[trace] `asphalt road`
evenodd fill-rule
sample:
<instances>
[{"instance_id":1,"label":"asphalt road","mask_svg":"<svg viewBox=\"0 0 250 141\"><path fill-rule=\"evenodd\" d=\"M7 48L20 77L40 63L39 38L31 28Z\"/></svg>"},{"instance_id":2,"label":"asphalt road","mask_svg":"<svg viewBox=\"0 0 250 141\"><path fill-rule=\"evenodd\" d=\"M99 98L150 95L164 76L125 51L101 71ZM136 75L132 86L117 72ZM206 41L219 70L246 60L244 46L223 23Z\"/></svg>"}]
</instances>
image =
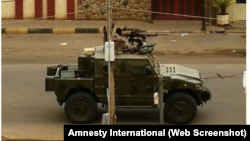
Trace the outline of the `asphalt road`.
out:
<instances>
[{"instance_id":1,"label":"asphalt road","mask_svg":"<svg viewBox=\"0 0 250 141\"><path fill-rule=\"evenodd\" d=\"M44 91L44 78L46 65L35 64L25 65L15 65L2 65L2 135L8 137L50 139L62 139L63 135L63 124L70 124L65 117L63 107L58 106L55 99L55 95L52 93L48 93ZM203 107L199 107L197 116L191 125L202 124L200 125L223 124L231 125L234 124L246 124L246 96L243 92L242 85L242 75L236 75L238 76L221 79L218 78L205 80L205 84L211 91L213 95L212 100L207 103ZM140 110L142 109L120 109L118 108L116 112L118 117L117 124L126 124L137 125L150 124L154 125L158 123L157 111L150 109ZM187 64L184 66L189 66L197 69L201 71L205 78L208 77L215 77L216 73L226 76L242 73L245 68L245 64L233 64L229 65L225 64L205 64L203 65ZM101 113L108 111L102 109L98 117L93 124L100 125L101 123Z\"/></svg>"},{"instance_id":2,"label":"asphalt road","mask_svg":"<svg viewBox=\"0 0 250 141\"><path fill-rule=\"evenodd\" d=\"M50 36L38 35L34 37L30 36L4 36L2 38L2 137L6 138L26 140L28 139L63 140L63 125L70 124L64 114L64 107L60 107L56 102L56 98L54 94L45 92L44 80L46 73L46 65L56 63L76 63L76 57L78 52L84 45L79 38L75 39L75 35L71 37L57 35L55 36ZM199 125L224 124L228 125L239 124L246 124L246 95L243 91L242 74L246 67L246 58L239 56L180 56L156 55L160 63L175 63L196 69L202 73L204 78L216 77L217 73L225 77L224 79L218 78L205 79L205 86L211 90L213 96L211 101L201 107L198 108L197 118L190 125ZM116 111L117 117L117 124L124 124L139 125L150 124L154 125L158 124L158 115L156 110L150 109L122 109L118 108ZM85 46L95 46L97 39L92 39L87 36L80 36L88 41ZM99 115L93 124L100 125L102 113L108 111L104 109L100 109ZM71 46L63 46L59 44L65 42L75 44ZM47 44L56 45L51 47ZM66 51L70 47L71 51Z\"/></svg>"},{"instance_id":3,"label":"asphalt road","mask_svg":"<svg viewBox=\"0 0 250 141\"><path fill-rule=\"evenodd\" d=\"M29 35L23 34L25 35L2 35L2 64L9 63L46 63L75 63L76 61L75 55L76 55L86 47L94 47L98 45L103 45L102 34L75 34L55 35L27 34ZM188 34L188 36L182 36L178 33L174 34L164 35L160 35L157 37L147 37L147 41L153 43L158 43L155 47L154 54L159 55L172 55L176 57L178 55L187 55L191 56L204 55L219 55L235 57L246 57L246 35L242 34L203 34L199 33L195 34Z\"/></svg>"}]
</instances>

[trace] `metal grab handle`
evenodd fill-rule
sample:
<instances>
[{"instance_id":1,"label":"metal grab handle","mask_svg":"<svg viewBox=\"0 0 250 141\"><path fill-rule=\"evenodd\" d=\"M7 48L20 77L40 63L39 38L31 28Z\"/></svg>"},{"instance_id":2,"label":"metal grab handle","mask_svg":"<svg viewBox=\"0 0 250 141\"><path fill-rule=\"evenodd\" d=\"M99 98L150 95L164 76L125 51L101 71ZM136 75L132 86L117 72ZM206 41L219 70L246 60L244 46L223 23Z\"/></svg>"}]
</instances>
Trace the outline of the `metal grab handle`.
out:
<instances>
[{"instance_id":1,"label":"metal grab handle","mask_svg":"<svg viewBox=\"0 0 250 141\"><path fill-rule=\"evenodd\" d=\"M54 77L59 77L59 72L61 68L59 67L58 66L56 73Z\"/></svg>"}]
</instances>

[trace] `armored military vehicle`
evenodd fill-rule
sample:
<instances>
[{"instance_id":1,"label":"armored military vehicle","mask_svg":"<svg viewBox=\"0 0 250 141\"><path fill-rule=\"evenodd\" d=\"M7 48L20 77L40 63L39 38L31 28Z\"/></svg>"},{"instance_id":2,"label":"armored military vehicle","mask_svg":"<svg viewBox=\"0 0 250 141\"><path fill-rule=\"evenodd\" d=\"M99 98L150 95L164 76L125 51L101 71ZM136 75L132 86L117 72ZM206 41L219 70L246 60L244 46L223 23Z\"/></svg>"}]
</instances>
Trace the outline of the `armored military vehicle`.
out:
<instances>
[{"instance_id":1,"label":"armored military vehicle","mask_svg":"<svg viewBox=\"0 0 250 141\"><path fill-rule=\"evenodd\" d=\"M131 54L129 51L115 56L114 66L115 96L115 105L121 107L155 107L153 94L159 90L159 76L163 76L164 110L164 117L168 122L176 124L188 124L195 118L197 111L197 107L202 105L211 99L211 95L209 90L203 86L203 79L201 73L194 69L175 64L159 64L153 54L154 45L143 41L144 46L139 49L139 54ZM47 75L45 79L45 90L48 92L54 92L56 96L58 104L61 106L65 103L65 116L73 123L89 123L93 121L97 115L98 110L97 103L101 103L101 105L107 107L108 103L107 91L108 85L108 63L105 59L105 51L104 46L97 46L93 48L93 52L88 54L83 52L78 55L78 63L75 65L67 65L61 64L47 66Z\"/></svg>"}]
</instances>

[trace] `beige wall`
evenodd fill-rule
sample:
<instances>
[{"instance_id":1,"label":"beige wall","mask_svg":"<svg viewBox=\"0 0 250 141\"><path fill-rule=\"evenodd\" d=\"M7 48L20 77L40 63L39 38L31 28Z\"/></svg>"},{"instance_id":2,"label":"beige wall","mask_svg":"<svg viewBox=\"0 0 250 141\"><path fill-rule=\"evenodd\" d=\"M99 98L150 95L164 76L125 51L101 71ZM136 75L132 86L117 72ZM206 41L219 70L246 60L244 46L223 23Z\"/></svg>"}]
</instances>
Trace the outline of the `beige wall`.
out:
<instances>
[{"instance_id":1,"label":"beige wall","mask_svg":"<svg viewBox=\"0 0 250 141\"><path fill-rule=\"evenodd\" d=\"M43 9L42 7L43 11L43 15L42 13L43 16L43 20L44 18L46 21L47 17L47 0L43 0L42 3L43 5Z\"/></svg>"},{"instance_id":2,"label":"beige wall","mask_svg":"<svg viewBox=\"0 0 250 141\"><path fill-rule=\"evenodd\" d=\"M2 2L1 5L1 17L4 18L15 18L15 2ZM5 1L7 0L3 0L1 1Z\"/></svg>"},{"instance_id":3,"label":"beige wall","mask_svg":"<svg viewBox=\"0 0 250 141\"><path fill-rule=\"evenodd\" d=\"M231 21L246 20L246 12L247 14L246 9L246 4L233 4L235 5L230 5L232 6L228 7L227 12L229 13L229 17Z\"/></svg>"},{"instance_id":4,"label":"beige wall","mask_svg":"<svg viewBox=\"0 0 250 141\"><path fill-rule=\"evenodd\" d=\"M35 17L35 0L25 0L27 1L23 1L23 18L26 19L34 19Z\"/></svg>"},{"instance_id":5,"label":"beige wall","mask_svg":"<svg viewBox=\"0 0 250 141\"><path fill-rule=\"evenodd\" d=\"M78 11L78 0L75 0L75 18L77 21Z\"/></svg>"},{"instance_id":6,"label":"beige wall","mask_svg":"<svg viewBox=\"0 0 250 141\"><path fill-rule=\"evenodd\" d=\"M228 7L227 6L226 12L230 14L229 15L230 22L241 20L246 20L246 12L247 14L246 8L246 4L238 3L231 5ZM219 14L220 10L218 7L218 12Z\"/></svg>"},{"instance_id":7,"label":"beige wall","mask_svg":"<svg viewBox=\"0 0 250 141\"><path fill-rule=\"evenodd\" d=\"M244 20L246 20L246 4L236 4L232 5L227 8L227 12L229 13L229 17L231 21ZM98 17L101 15L100 11L96 10L97 11L92 11L84 10L84 4L85 0L81 0L81 1L83 5L79 4L77 0L75 0L75 17L79 19L86 19L86 13L89 14L94 14L90 17L96 18L105 19L106 18L105 14L103 17ZM14 19L15 17L15 3L14 1L12 2L2 2L1 5L1 15L3 19L5 18ZM55 11L56 19L66 19L67 17L67 0L55 0L55 6L56 4ZM30 18L34 18L35 16L34 0L28 0L23 2L23 14L24 19ZM129 4L127 8L134 8L134 6L136 6L140 8L138 9L145 10L150 10L151 5L146 2L150 2L150 0L142 0L141 1L146 3L144 4L145 3L131 5ZM47 16L47 0L43 0L43 16L45 20ZM131 17L129 18L125 16L119 18L123 19L137 19L137 16L144 16L142 15L136 15L136 17ZM144 18L139 20L148 20L150 19L150 15L149 15L148 19ZM139 7L142 5L146 5L145 9ZM132 16L136 14L134 13L130 13L128 14ZM125 15L128 13L124 12L121 14ZM104 0L95 0L98 1L102 1L107 2ZM3 0L1 1L5 1L7 0ZM94 6L92 5L90 4L90 6ZM94 12L95 14L91 13Z\"/></svg>"},{"instance_id":8,"label":"beige wall","mask_svg":"<svg viewBox=\"0 0 250 141\"><path fill-rule=\"evenodd\" d=\"M55 0L55 19L67 19L67 0Z\"/></svg>"}]
</instances>

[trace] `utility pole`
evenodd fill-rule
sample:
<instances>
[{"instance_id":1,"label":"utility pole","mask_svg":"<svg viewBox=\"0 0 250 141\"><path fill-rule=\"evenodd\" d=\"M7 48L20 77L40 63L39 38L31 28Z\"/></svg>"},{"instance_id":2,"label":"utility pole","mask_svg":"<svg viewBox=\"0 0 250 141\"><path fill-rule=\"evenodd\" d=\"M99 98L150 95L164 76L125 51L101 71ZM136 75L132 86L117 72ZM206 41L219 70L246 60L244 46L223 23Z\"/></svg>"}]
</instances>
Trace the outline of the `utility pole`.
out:
<instances>
[{"instance_id":1,"label":"utility pole","mask_svg":"<svg viewBox=\"0 0 250 141\"><path fill-rule=\"evenodd\" d=\"M201 30L204 31L206 30L205 23L205 7L204 9L205 5L205 0L202 0L202 26Z\"/></svg>"},{"instance_id":2,"label":"utility pole","mask_svg":"<svg viewBox=\"0 0 250 141\"><path fill-rule=\"evenodd\" d=\"M159 106L160 110L159 108L160 114L160 125L163 125L164 123L164 109L163 104L164 106L163 101L163 77L164 76L160 75L160 82L158 83L160 83L159 87L159 91L160 99Z\"/></svg>"},{"instance_id":3,"label":"utility pole","mask_svg":"<svg viewBox=\"0 0 250 141\"><path fill-rule=\"evenodd\" d=\"M212 0L209 0L209 18L210 16L209 22L211 26L212 24Z\"/></svg>"},{"instance_id":4,"label":"utility pole","mask_svg":"<svg viewBox=\"0 0 250 141\"><path fill-rule=\"evenodd\" d=\"M112 62L109 60L109 68L108 66L109 70L109 90L108 88L109 96L109 114L110 118L109 118L110 120L109 121L110 125L115 125L116 123L115 106L115 97L114 86L115 88L114 79L114 62ZM111 43L109 42L113 41L113 38L111 33L113 29L112 28L111 23L112 25L111 14L111 4L110 0L106 0L109 2L107 3L108 9L107 19L108 23L108 36L109 48L108 52L109 50L109 57L110 59L110 45ZM106 49L105 51L107 51Z\"/></svg>"}]
</instances>

